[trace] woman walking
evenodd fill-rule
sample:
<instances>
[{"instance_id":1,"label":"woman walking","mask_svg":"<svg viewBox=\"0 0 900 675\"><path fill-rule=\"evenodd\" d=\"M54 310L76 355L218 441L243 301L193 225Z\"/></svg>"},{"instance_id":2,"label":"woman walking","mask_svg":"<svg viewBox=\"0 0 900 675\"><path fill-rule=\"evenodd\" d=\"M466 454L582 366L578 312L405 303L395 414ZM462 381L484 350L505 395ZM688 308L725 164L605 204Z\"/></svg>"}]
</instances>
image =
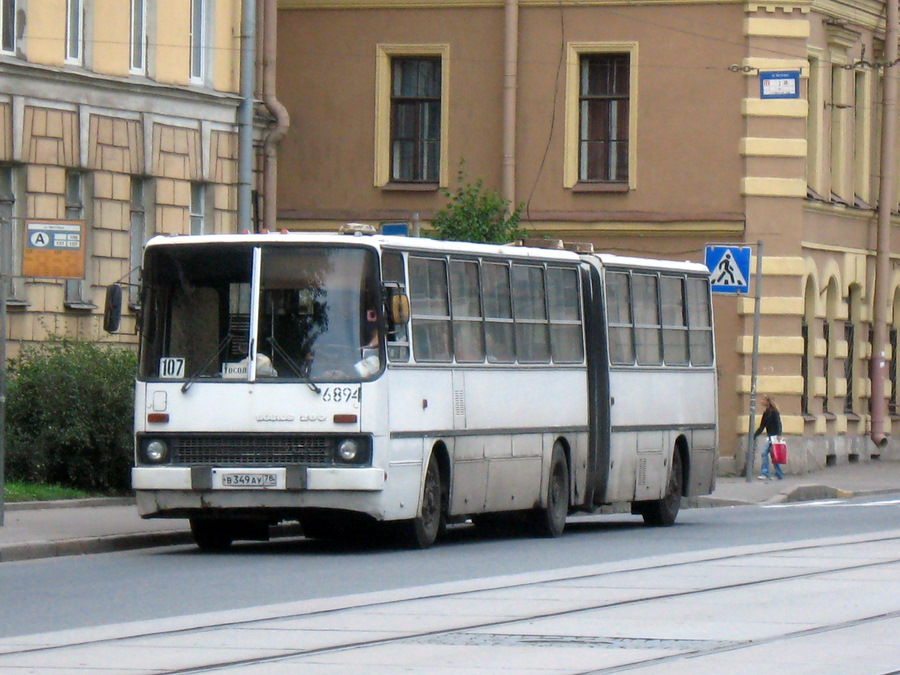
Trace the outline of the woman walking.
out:
<instances>
[{"instance_id":1,"label":"woman walking","mask_svg":"<svg viewBox=\"0 0 900 675\"><path fill-rule=\"evenodd\" d=\"M767 438L767 442L762 452L762 463L760 480L771 480L769 473L769 461L773 440L782 434L782 427L780 413L773 399L768 395L762 395L761 402L765 407L759 426L754 435L754 440L765 431ZM777 479L781 480L783 476L781 465L773 462Z\"/></svg>"}]
</instances>

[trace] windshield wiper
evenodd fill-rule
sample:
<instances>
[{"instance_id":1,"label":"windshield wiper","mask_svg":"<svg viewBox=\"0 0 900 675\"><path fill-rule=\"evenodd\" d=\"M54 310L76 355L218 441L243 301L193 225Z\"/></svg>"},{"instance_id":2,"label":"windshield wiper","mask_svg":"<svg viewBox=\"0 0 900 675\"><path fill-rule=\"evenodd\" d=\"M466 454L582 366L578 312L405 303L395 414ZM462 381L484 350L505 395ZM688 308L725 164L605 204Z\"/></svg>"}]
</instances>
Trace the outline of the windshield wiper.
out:
<instances>
[{"instance_id":1,"label":"windshield wiper","mask_svg":"<svg viewBox=\"0 0 900 675\"><path fill-rule=\"evenodd\" d=\"M205 372L209 365L220 356L231 341L232 337L230 334L227 334L220 343L215 353L214 353L203 363L199 369L189 376L181 388L182 393L185 393L200 377L203 372Z\"/></svg>"},{"instance_id":2,"label":"windshield wiper","mask_svg":"<svg viewBox=\"0 0 900 675\"><path fill-rule=\"evenodd\" d=\"M278 354L287 364L290 368L311 390L317 394L321 393L320 388L309 378L307 365L307 373L303 373L304 369L299 365L293 359L277 342L274 337L266 337L266 341L272 346L273 352Z\"/></svg>"}]
</instances>

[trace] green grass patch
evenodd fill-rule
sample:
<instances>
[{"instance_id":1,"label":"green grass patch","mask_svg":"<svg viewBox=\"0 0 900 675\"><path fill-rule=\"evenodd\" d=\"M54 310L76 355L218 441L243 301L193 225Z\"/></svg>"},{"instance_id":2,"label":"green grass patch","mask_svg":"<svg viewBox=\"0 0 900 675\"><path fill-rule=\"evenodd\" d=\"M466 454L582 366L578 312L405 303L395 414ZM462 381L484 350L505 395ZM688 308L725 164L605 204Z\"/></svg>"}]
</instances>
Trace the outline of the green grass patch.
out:
<instances>
[{"instance_id":1,"label":"green grass patch","mask_svg":"<svg viewBox=\"0 0 900 675\"><path fill-rule=\"evenodd\" d=\"M5 483L4 496L4 502L46 501L84 498L102 496L96 494L61 486L42 484L18 482Z\"/></svg>"}]
</instances>

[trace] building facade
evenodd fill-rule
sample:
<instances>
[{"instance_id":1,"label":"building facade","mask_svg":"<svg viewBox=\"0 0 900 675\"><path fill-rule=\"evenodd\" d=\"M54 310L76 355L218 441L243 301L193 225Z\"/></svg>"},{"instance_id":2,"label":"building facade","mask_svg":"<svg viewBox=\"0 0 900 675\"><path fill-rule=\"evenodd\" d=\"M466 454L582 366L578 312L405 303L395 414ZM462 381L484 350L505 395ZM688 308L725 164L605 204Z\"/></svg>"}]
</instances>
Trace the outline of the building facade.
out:
<instances>
[{"instance_id":1,"label":"building facade","mask_svg":"<svg viewBox=\"0 0 900 675\"><path fill-rule=\"evenodd\" d=\"M550 3L540 0L279 0L279 93L292 118L279 161L279 223L287 229L331 229L350 219L380 225L403 222L422 230L447 201L443 190L455 188L459 168L523 209L523 222L533 235L590 243L599 251L701 261L707 244L742 244L761 254L757 391L777 399L790 449L789 472L900 453L895 353L900 319L900 268L897 255L889 255L888 339L880 352L885 360L886 445L873 443L870 405L878 193L881 172L882 78L897 69L885 64L884 2L821 0L790 2L663 1ZM744 471L753 388L754 297L715 297L719 382L721 472ZM764 90L761 80L770 72L786 73L783 89ZM890 224L890 251L900 251L897 217Z\"/></svg>"},{"instance_id":2,"label":"building facade","mask_svg":"<svg viewBox=\"0 0 900 675\"><path fill-rule=\"evenodd\" d=\"M130 285L121 335L108 337L101 329L105 287L118 282L137 283L142 246L152 234L236 232L241 0L0 0L0 226L3 266L6 271L10 356L26 345L57 335L109 341L134 342L136 287Z\"/></svg>"}]
</instances>

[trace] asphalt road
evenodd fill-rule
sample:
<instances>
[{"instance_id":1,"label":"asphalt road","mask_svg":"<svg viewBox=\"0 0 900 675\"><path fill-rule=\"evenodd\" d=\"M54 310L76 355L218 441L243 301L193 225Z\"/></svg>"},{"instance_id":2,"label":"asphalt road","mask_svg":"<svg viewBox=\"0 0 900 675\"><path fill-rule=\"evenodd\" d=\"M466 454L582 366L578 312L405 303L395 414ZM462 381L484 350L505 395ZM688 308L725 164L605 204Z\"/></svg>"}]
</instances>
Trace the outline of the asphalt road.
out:
<instances>
[{"instance_id":1,"label":"asphalt road","mask_svg":"<svg viewBox=\"0 0 900 675\"><path fill-rule=\"evenodd\" d=\"M236 545L225 554L204 554L191 546L7 563L0 566L0 637L160 618L460 580L633 559L678 552L849 535L895 529L900 523L900 493L853 500L771 506L748 506L682 511L674 528L646 528L637 517L620 515L571 518L565 535L558 540L486 536L469 527L452 528L445 541L427 551L402 551L379 547L358 548L298 539Z\"/></svg>"}]
</instances>

